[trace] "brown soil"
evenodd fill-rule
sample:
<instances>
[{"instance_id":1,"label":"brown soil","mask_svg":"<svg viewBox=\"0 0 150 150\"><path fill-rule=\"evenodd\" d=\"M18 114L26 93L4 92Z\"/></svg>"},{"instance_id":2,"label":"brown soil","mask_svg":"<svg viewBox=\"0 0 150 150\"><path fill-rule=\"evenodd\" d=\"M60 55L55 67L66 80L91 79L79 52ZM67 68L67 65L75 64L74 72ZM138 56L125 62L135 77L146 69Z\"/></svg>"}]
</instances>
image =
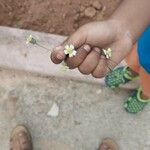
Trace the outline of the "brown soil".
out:
<instances>
[{"instance_id":1,"label":"brown soil","mask_svg":"<svg viewBox=\"0 0 150 150\"><path fill-rule=\"evenodd\" d=\"M88 22L98 20L102 20L106 18L113 12L120 2L122 0L0 0L0 25L10 26L19 28L30 29L34 30L47 32L54 33L58 34L67 35L71 33L77 29L80 26Z\"/></svg>"}]
</instances>

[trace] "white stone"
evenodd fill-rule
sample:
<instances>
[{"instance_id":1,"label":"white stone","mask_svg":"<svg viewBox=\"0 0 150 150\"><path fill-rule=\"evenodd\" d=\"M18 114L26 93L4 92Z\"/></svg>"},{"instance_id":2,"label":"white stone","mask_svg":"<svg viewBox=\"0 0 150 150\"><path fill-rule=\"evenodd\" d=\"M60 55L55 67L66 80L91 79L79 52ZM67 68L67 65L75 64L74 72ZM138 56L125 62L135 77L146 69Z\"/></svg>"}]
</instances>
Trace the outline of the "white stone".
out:
<instances>
[{"instance_id":1,"label":"white stone","mask_svg":"<svg viewBox=\"0 0 150 150\"><path fill-rule=\"evenodd\" d=\"M98 95L102 93L102 90L100 89L96 91L96 95L97 93Z\"/></svg>"},{"instance_id":2,"label":"white stone","mask_svg":"<svg viewBox=\"0 0 150 150\"><path fill-rule=\"evenodd\" d=\"M90 18L94 17L96 14L96 9L92 7L87 7L89 8L86 8L84 13L85 15L86 16Z\"/></svg>"},{"instance_id":3,"label":"white stone","mask_svg":"<svg viewBox=\"0 0 150 150\"><path fill-rule=\"evenodd\" d=\"M53 117L57 117L59 114L59 108L57 104L58 103L54 103L51 108L49 112L48 111L47 116Z\"/></svg>"}]
</instances>

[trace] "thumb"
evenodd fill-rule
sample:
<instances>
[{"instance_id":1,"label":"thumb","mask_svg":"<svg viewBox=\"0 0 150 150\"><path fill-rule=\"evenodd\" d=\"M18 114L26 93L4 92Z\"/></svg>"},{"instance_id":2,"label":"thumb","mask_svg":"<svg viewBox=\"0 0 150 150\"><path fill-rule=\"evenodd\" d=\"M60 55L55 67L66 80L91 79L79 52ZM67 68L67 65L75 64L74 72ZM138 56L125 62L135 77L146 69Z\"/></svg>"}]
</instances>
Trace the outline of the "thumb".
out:
<instances>
[{"instance_id":1,"label":"thumb","mask_svg":"<svg viewBox=\"0 0 150 150\"><path fill-rule=\"evenodd\" d=\"M73 45L75 48L76 49L80 47L85 43L86 39L86 32L80 28L76 31L76 32L69 37L60 45L54 48L51 54L51 59L53 63L58 64L62 62L66 57L65 53L64 52L65 46L68 45Z\"/></svg>"}]
</instances>

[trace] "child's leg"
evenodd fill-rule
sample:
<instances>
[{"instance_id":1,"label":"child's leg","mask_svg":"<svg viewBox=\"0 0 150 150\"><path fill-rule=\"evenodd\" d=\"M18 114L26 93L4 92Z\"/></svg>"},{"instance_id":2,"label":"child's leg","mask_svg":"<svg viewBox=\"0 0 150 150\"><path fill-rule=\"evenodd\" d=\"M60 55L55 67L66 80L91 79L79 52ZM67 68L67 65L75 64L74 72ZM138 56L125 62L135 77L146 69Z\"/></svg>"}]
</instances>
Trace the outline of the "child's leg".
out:
<instances>
[{"instance_id":1,"label":"child's leg","mask_svg":"<svg viewBox=\"0 0 150 150\"><path fill-rule=\"evenodd\" d=\"M126 61L129 67L133 72L133 74L137 75L135 74L138 73L140 77L140 83L142 90L142 95L141 95L144 99L149 98L150 98L150 85L148 81L150 81L150 74L149 74L143 69L144 68L140 66L137 53L137 45L134 46L134 47L128 56L127 55Z\"/></svg>"},{"instance_id":2,"label":"child's leg","mask_svg":"<svg viewBox=\"0 0 150 150\"><path fill-rule=\"evenodd\" d=\"M140 81L142 90L142 93L141 97L146 100L146 99L150 99L150 74L148 74L141 66L140 69L139 73L140 77Z\"/></svg>"},{"instance_id":3,"label":"child's leg","mask_svg":"<svg viewBox=\"0 0 150 150\"><path fill-rule=\"evenodd\" d=\"M136 46L135 47L128 56L126 60L126 61L128 65L133 71L138 73L140 78L140 87L142 87L138 89L133 92L130 97L128 97L124 104L125 109L129 112L132 113L136 113L142 110L143 110L143 109L147 104L150 100L150 86L149 82L150 78L150 74L149 74L140 66L138 58Z\"/></svg>"},{"instance_id":4,"label":"child's leg","mask_svg":"<svg viewBox=\"0 0 150 150\"><path fill-rule=\"evenodd\" d=\"M133 75L138 75L139 74L140 66L137 53L137 45L134 45L133 49L131 51L128 56L127 56L125 60L130 69L131 72L132 70Z\"/></svg>"}]
</instances>

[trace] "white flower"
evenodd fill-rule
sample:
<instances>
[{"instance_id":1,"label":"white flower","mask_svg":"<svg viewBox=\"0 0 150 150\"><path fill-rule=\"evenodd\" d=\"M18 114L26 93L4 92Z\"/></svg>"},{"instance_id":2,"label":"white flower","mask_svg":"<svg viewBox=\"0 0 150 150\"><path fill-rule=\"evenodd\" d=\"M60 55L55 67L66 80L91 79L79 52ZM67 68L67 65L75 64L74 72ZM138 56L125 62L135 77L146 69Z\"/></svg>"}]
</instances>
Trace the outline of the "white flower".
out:
<instances>
[{"instance_id":1,"label":"white flower","mask_svg":"<svg viewBox=\"0 0 150 150\"><path fill-rule=\"evenodd\" d=\"M27 44L31 43L32 44L36 44L36 40L34 39L32 35L31 35L27 38L26 43Z\"/></svg>"},{"instance_id":2,"label":"white flower","mask_svg":"<svg viewBox=\"0 0 150 150\"><path fill-rule=\"evenodd\" d=\"M68 54L70 58L71 57L75 56L77 52L75 50L73 45L66 45L65 48L64 52L67 56Z\"/></svg>"},{"instance_id":3,"label":"white flower","mask_svg":"<svg viewBox=\"0 0 150 150\"><path fill-rule=\"evenodd\" d=\"M111 58L112 56L112 52L111 48L106 49L108 50L103 49L103 51L107 59Z\"/></svg>"}]
</instances>

